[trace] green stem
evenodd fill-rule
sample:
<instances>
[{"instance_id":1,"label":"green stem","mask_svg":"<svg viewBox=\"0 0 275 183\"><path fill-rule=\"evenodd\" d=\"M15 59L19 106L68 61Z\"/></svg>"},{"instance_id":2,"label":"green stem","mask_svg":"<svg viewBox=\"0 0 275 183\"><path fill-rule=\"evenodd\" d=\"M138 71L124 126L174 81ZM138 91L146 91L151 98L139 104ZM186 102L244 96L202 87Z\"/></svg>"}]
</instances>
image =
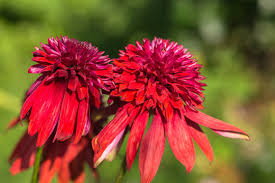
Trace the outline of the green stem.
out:
<instances>
[{"instance_id":1,"label":"green stem","mask_svg":"<svg viewBox=\"0 0 275 183\"><path fill-rule=\"evenodd\" d=\"M38 176L40 164L43 150L43 146L39 147L41 148L37 148L36 156L35 161L34 167L33 170L32 178L31 183L37 183L38 181Z\"/></svg>"},{"instance_id":2,"label":"green stem","mask_svg":"<svg viewBox=\"0 0 275 183\"><path fill-rule=\"evenodd\" d=\"M122 183L122 182L127 170L126 165L126 155L124 159L125 160L123 160L118 174L116 178L115 183Z\"/></svg>"}]
</instances>

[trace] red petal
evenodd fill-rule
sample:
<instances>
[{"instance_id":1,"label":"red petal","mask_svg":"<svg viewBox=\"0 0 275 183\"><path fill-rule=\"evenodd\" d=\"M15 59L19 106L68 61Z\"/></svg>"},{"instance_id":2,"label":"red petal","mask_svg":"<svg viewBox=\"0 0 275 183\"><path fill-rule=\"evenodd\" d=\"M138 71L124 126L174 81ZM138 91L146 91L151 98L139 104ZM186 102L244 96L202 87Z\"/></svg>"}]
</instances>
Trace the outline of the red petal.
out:
<instances>
[{"instance_id":1,"label":"red petal","mask_svg":"<svg viewBox=\"0 0 275 183\"><path fill-rule=\"evenodd\" d=\"M62 103L63 98L66 85L64 82L54 82L52 91L50 91L48 92L50 93L52 92L52 95L49 95L48 101L43 102L49 104L50 105L47 111L42 111L43 115L40 115L43 117L38 119L38 121L40 121L40 124L39 125L41 126L38 131L38 135L37 146L42 146L51 134L55 127L60 114L61 103Z\"/></svg>"},{"instance_id":2,"label":"red petal","mask_svg":"<svg viewBox=\"0 0 275 183\"><path fill-rule=\"evenodd\" d=\"M130 121L131 120L130 117L127 112L129 107L133 107L132 106L131 104L127 104L120 109L119 109L115 116L113 120L109 122L97 136L93 138L92 144L95 155L94 156L94 162L98 162L97 161L102 155L106 149L121 132L123 130L124 130ZM133 111L139 110L139 108L135 109Z\"/></svg>"},{"instance_id":3,"label":"red petal","mask_svg":"<svg viewBox=\"0 0 275 183\"><path fill-rule=\"evenodd\" d=\"M142 89L146 86L145 85L144 83L140 83L135 81L133 81L129 83L128 88L131 89L137 90Z\"/></svg>"},{"instance_id":4,"label":"red petal","mask_svg":"<svg viewBox=\"0 0 275 183\"><path fill-rule=\"evenodd\" d=\"M163 125L161 117L159 113L158 112L154 115L152 123L149 129L145 135L142 141L139 154L139 168L141 176L141 183L150 183L156 174L161 161L162 156L164 151L165 143L165 138Z\"/></svg>"},{"instance_id":5,"label":"red petal","mask_svg":"<svg viewBox=\"0 0 275 183\"><path fill-rule=\"evenodd\" d=\"M47 59L44 57L33 57L32 60L41 64L54 64L55 62L56 61L51 61Z\"/></svg>"},{"instance_id":6,"label":"red petal","mask_svg":"<svg viewBox=\"0 0 275 183\"><path fill-rule=\"evenodd\" d=\"M24 119L26 115L31 108L33 104L37 98L36 96L41 92L45 91L46 85L44 85L44 81L46 80L43 80L41 84L35 89L25 101L22 107L20 114L20 120Z\"/></svg>"},{"instance_id":7,"label":"red petal","mask_svg":"<svg viewBox=\"0 0 275 183\"><path fill-rule=\"evenodd\" d=\"M138 105L144 102L145 98L145 90L143 89L141 90L139 90L137 91L135 101L136 99L136 104Z\"/></svg>"},{"instance_id":8,"label":"red petal","mask_svg":"<svg viewBox=\"0 0 275 183\"><path fill-rule=\"evenodd\" d=\"M28 127L28 132L31 136L35 134L36 134L43 124L48 117L48 113L47 112L49 109L51 105L51 100L48 99L51 99L53 97L54 93L54 87L55 87L54 83L48 84L50 85L41 84L41 87L34 91L37 92L36 97L32 105L31 114L29 118L30 121Z\"/></svg>"},{"instance_id":9,"label":"red petal","mask_svg":"<svg viewBox=\"0 0 275 183\"><path fill-rule=\"evenodd\" d=\"M62 163L62 161L60 157L55 157L54 160L48 159L42 163L41 162L39 173L39 183L50 183L53 178L56 172L59 170Z\"/></svg>"},{"instance_id":10,"label":"red petal","mask_svg":"<svg viewBox=\"0 0 275 183\"><path fill-rule=\"evenodd\" d=\"M79 80L80 79L76 76L71 77L69 80L68 87L71 91L75 92L73 91L76 91L76 88L80 85Z\"/></svg>"},{"instance_id":11,"label":"red petal","mask_svg":"<svg viewBox=\"0 0 275 183\"><path fill-rule=\"evenodd\" d=\"M135 98L136 91L125 91L121 93L121 99L124 101L128 101L129 102L134 100Z\"/></svg>"},{"instance_id":12,"label":"red petal","mask_svg":"<svg viewBox=\"0 0 275 183\"><path fill-rule=\"evenodd\" d=\"M28 73L40 73L44 70L45 66L41 64L35 64L37 65L33 65L29 68Z\"/></svg>"},{"instance_id":13,"label":"red petal","mask_svg":"<svg viewBox=\"0 0 275 183\"><path fill-rule=\"evenodd\" d=\"M240 129L232 125L226 123L222 121L217 119L198 111L198 112L189 111L187 112L186 112L185 116L194 122L200 124L209 128L220 135L231 138L237 138L249 140L250 139L247 133Z\"/></svg>"},{"instance_id":14,"label":"red petal","mask_svg":"<svg viewBox=\"0 0 275 183\"><path fill-rule=\"evenodd\" d=\"M88 96L88 88L86 87L81 87L77 88L77 95L79 100L82 100Z\"/></svg>"},{"instance_id":15,"label":"red petal","mask_svg":"<svg viewBox=\"0 0 275 183\"><path fill-rule=\"evenodd\" d=\"M145 130L149 115L149 113L146 109L143 114L141 114L134 120L130 133L128 141L126 158L127 162L127 167L129 171L133 163L141 141Z\"/></svg>"},{"instance_id":16,"label":"red petal","mask_svg":"<svg viewBox=\"0 0 275 183\"><path fill-rule=\"evenodd\" d=\"M202 130L199 125L187 119L187 123L189 126L189 130L192 137L196 142L205 154L208 159L210 162L213 161L213 151L210 143L209 142L207 137Z\"/></svg>"},{"instance_id":17,"label":"red petal","mask_svg":"<svg viewBox=\"0 0 275 183\"><path fill-rule=\"evenodd\" d=\"M65 95L62 104L60 118L58 124L57 131L54 139L63 140L65 140L71 137L73 133L76 120L76 116L79 103L76 97L75 91L70 94L69 92L65 92Z\"/></svg>"},{"instance_id":18,"label":"red petal","mask_svg":"<svg viewBox=\"0 0 275 183\"><path fill-rule=\"evenodd\" d=\"M191 136L189 130L189 129L183 115L181 115L176 111L174 111L174 114L172 120L168 121L165 124L165 131L171 148L176 158L185 166L188 173L190 172L194 165L195 161L195 152L194 147Z\"/></svg>"},{"instance_id":19,"label":"red petal","mask_svg":"<svg viewBox=\"0 0 275 183\"><path fill-rule=\"evenodd\" d=\"M80 139L84 131L85 125L87 121L89 105L89 98L88 98L84 100L82 100L79 104L79 108L77 114L77 122L76 133L74 141L74 143L77 143Z\"/></svg>"}]
</instances>

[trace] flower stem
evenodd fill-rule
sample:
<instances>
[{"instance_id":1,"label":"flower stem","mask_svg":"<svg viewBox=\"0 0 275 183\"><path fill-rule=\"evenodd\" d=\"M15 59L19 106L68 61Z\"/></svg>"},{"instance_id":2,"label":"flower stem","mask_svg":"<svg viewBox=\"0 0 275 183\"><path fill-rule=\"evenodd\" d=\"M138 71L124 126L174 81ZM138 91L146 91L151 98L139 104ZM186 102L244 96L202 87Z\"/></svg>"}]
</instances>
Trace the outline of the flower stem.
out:
<instances>
[{"instance_id":1,"label":"flower stem","mask_svg":"<svg viewBox=\"0 0 275 183\"><path fill-rule=\"evenodd\" d=\"M37 183L38 181L38 176L40 164L43 150L43 146L39 147L41 148L37 148L36 156L35 161L34 167L33 170L32 178L31 183Z\"/></svg>"},{"instance_id":2,"label":"flower stem","mask_svg":"<svg viewBox=\"0 0 275 183\"><path fill-rule=\"evenodd\" d=\"M119 172L116 178L115 183L122 183L124 177L126 173L127 168L126 167L126 155L122 162Z\"/></svg>"}]
</instances>

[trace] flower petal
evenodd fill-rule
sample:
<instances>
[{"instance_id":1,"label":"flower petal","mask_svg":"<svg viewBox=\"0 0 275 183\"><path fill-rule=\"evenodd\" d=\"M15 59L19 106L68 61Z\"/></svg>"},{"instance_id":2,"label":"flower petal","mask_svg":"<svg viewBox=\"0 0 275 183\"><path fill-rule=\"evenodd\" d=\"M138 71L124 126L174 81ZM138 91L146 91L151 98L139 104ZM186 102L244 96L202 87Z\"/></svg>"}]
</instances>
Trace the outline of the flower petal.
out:
<instances>
[{"instance_id":1,"label":"flower petal","mask_svg":"<svg viewBox=\"0 0 275 183\"><path fill-rule=\"evenodd\" d=\"M207 137L202 130L199 125L195 123L190 120L186 119L188 120L186 120L189 127L189 130L192 137L196 142L205 154L209 161L212 162L213 160L213 151L210 143L209 142Z\"/></svg>"},{"instance_id":2,"label":"flower petal","mask_svg":"<svg viewBox=\"0 0 275 183\"><path fill-rule=\"evenodd\" d=\"M85 126L87 121L89 108L89 97L84 100L80 101L78 110L77 115L77 121L76 132L75 136L74 143L77 143L80 139L83 134Z\"/></svg>"},{"instance_id":3,"label":"flower petal","mask_svg":"<svg viewBox=\"0 0 275 183\"><path fill-rule=\"evenodd\" d=\"M102 154L97 160L94 164L94 167L96 167L105 159L110 155L118 144L123 136L125 129L123 129L108 146L104 151Z\"/></svg>"},{"instance_id":4,"label":"flower petal","mask_svg":"<svg viewBox=\"0 0 275 183\"><path fill-rule=\"evenodd\" d=\"M21 172L22 171L33 166L34 162L35 162L36 146L35 147L36 136L30 136L26 133L25 133L16 146L9 159L9 161L12 165L11 164L10 172L14 175Z\"/></svg>"},{"instance_id":5,"label":"flower petal","mask_svg":"<svg viewBox=\"0 0 275 183\"><path fill-rule=\"evenodd\" d=\"M226 123L222 121L217 119L198 111L199 112L187 111L185 115L188 118L194 122L200 124L209 128L220 135L231 138L238 138L247 140L251 140L250 139L247 133L240 129L232 125Z\"/></svg>"},{"instance_id":6,"label":"flower petal","mask_svg":"<svg viewBox=\"0 0 275 183\"><path fill-rule=\"evenodd\" d=\"M64 97L61 108L59 121L58 124L57 130L54 139L63 140L65 140L71 137L74 131L75 124L76 120L77 111L78 109L79 103L76 96L75 92L68 93L70 92L66 91Z\"/></svg>"},{"instance_id":7,"label":"flower petal","mask_svg":"<svg viewBox=\"0 0 275 183\"><path fill-rule=\"evenodd\" d=\"M128 124L130 120L129 121L128 108L132 106L129 104L130 105L126 105L119 109L113 120L109 122L97 136L93 138L92 144L95 155L94 156L94 162L97 162L98 160L102 155L106 149L114 140L126 127Z\"/></svg>"},{"instance_id":8,"label":"flower petal","mask_svg":"<svg viewBox=\"0 0 275 183\"><path fill-rule=\"evenodd\" d=\"M64 93L66 87L65 83L61 82L55 82L53 88L52 92L53 94L49 99L48 97L48 101L44 101L50 103L50 106L48 110L43 112L47 117L46 116L45 120L40 120L40 124L39 125L41 126L38 131L37 147L38 146L42 146L49 137L54 129L57 123L58 119L60 115L60 111L61 105L63 99Z\"/></svg>"},{"instance_id":9,"label":"flower petal","mask_svg":"<svg viewBox=\"0 0 275 183\"><path fill-rule=\"evenodd\" d=\"M166 122L165 125L165 130L168 140L170 146L176 158L186 167L187 173L189 173L193 167L195 162L195 152L194 147L188 126L182 113L180 114L179 115L178 111L174 111L173 115L172 120Z\"/></svg>"},{"instance_id":10,"label":"flower petal","mask_svg":"<svg viewBox=\"0 0 275 183\"><path fill-rule=\"evenodd\" d=\"M162 156L164 151L165 143L165 138L164 129L161 117L158 111L156 114L154 115L152 123L149 129L145 135L142 141L139 154L139 169L141 176L141 183L150 183L156 174L161 161Z\"/></svg>"},{"instance_id":11,"label":"flower petal","mask_svg":"<svg viewBox=\"0 0 275 183\"><path fill-rule=\"evenodd\" d=\"M128 138L127 153L126 155L127 167L129 171L133 163L141 141L145 130L149 115L149 111L145 110L143 113L138 116L137 117L134 121L130 131L129 140Z\"/></svg>"}]
</instances>

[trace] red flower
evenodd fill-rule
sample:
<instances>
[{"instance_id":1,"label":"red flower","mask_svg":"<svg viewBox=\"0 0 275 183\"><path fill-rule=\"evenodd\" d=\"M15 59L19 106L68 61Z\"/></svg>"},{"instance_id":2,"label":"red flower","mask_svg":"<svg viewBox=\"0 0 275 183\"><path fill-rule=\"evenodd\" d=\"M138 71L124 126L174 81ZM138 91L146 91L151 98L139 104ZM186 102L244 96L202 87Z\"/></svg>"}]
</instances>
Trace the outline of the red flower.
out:
<instances>
[{"instance_id":1,"label":"red flower","mask_svg":"<svg viewBox=\"0 0 275 183\"><path fill-rule=\"evenodd\" d=\"M78 143L73 143L71 139L63 142L55 141L53 144L51 141L47 141L43 150L42 159L39 170L39 183L50 183L56 173L58 176L58 183L68 183L72 181L76 183L80 183L84 182L85 176L84 166L87 162L95 178L98 178L97 170L92 166L93 152L89 142L93 135L92 128L87 135L82 137ZM11 164L10 172L14 175L19 173L33 166L35 162L36 151L37 149L35 143L37 139L37 135L31 136L26 132L22 137L16 146L9 159L9 161ZM97 124L93 130L95 132L99 130L100 126L106 119L102 118L98 120L97 119L96 124ZM12 128L19 122L19 118L16 118L9 124L8 129ZM53 135L49 138L52 140L54 136Z\"/></svg>"},{"instance_id":2,"label":"red flower","mask_svg":"<svg viewBox=\"0 0 275 183\"><path fill-rule=\"evenodd\" d=\"M195 157L194 146L192 140L196 141L211 162L213 159L213 152L207 138L201 129L199 125L205 126L211 129L218 134L226 137L235 138L249 139L248 135L243 131L233 126L198 111L198 109L202 109L203 97L202 91L205 84L199 82L205 78L200 75L199 70L201 67L187 50L177 43L155 38L152 42L146 39L143 41L143 45L138 42L134 45L128 45L125 51L120 51L120 58L114 60L114 80L117 88L110 93L112 97L120 96L125 103L116 114L113 120L94 138L92 143L95 154L94 159L95 165L98 165L116 145L127 127L130 129L130 133L127 146L127 152L126 157L128 170L130 169L140 145L139 166L142 183L149 183L155 175L159 166L165 146L165 133L167 137L171 148L176 157L186 168L190 173L195 161ZM153 119L149 129L143 137L149 115L149 111L152 111Z\"/></svg>"},{"instance_id":3,"label":"red flower","mask_svg":"<svg viewBox=\"0 0 275 183\"><path fill-rule=\"evenodd\" d=\"M101 89L108 90L112 87L111 73L112 69L108 63L110 62L108 56L102 56L103 52L99 52L97 48L86 42L82 42L62 36L61 39L57 38L48 39L48 44L41 44L42 49L36 48L33 60L39 64L30 66L29 73L38 73L42 74L34 83L29 90L21 111L20 118L21 120L27 116L29 116L28 134L32 136L38 133L37 146L42 146L54 131L55 135L54 139L62 140L66 140L74 135L74 142L78 142L82 135L86 135L90 128L89 111L93 106L98 108L100 104L101 94Z\"/></svg>"},{"instance_id":4,"label":"red flower","mask_svg":"<svg viewBox=\"0 0 275 183\"><path fill-rule=\"evenodd\" d=\"M92 149L89 143L90 139L86 136L81 138L77 144L73 143L69 140L62 142L46 143L44 149L39 171L39 183L50 183L56 173L58 176L58 182L63 183L69 183L71 179L75 183L83 183L85 178L84 165L86 161L89 164L95 177L97 177L97 172L92 166L92 157L93 159ZM9 160L12 165L10 169L11 173L14 175L20 172L33 166L35 161L36 149L37 149L35 143L37 136L29 136L28 133L25 133L19 142L11 155Z\"/></svg>"}]
</instances>

